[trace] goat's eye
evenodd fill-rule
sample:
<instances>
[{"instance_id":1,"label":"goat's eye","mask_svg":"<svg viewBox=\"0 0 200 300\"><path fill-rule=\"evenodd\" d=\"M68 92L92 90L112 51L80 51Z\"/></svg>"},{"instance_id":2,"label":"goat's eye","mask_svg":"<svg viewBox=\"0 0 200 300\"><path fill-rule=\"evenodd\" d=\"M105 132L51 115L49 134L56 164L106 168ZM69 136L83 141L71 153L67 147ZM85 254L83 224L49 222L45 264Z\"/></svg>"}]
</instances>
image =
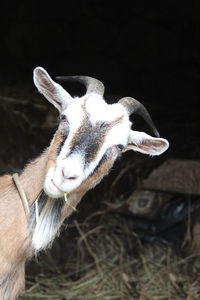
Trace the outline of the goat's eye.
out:
<instances>
[{"instance_id":1,"label":"goat's eye","mask_svg":"<svg viewBox=\"0 0 200 300\"><path fill-rule=\"evenodd\" d=\"M116 145L112 146L111 147L107 149L106 154L108 156L116 155L117 153L117 155L125 149L125 146L121 144Z\"/></svg>"},{"instance_id":2,"label":"goat's eye","mask_svg":"<svg viewBox=\"0 0 200 300\"><path fill-rule=\"evenodd\" d=\"M118 144L117 147L120 151L123 151L125 148L125 146L121 144Z\"/></svg>"},{"instance_id":3,"label":"goat's eye","mask_svg":"<svg viewBox=\"0 0 200 300\"><path fill-rule=\"evenodd\" d=\"M62 114L60 116L60 120L63 121L68 124L68 121L66 115Z\"/></svg>"},{"instance_id":4,"label":"goat's eye","mask_svg":"<svg viewBox=\"0 0 200 300\"><path fill-rule=\"evenodd\" d=\"M66 116L63 114L61 114L60 119L61 121L65 121L66 120Z\"/></svg>"}]
</instances>

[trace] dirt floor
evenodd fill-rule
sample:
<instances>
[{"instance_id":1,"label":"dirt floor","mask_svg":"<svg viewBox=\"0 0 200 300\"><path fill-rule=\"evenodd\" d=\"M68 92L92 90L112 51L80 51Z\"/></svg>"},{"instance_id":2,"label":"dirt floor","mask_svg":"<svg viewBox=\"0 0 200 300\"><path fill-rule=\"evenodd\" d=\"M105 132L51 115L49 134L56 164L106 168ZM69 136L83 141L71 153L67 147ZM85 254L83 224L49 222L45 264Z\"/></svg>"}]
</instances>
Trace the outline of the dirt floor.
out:
<instances>
[{"instance_id":1,"label":"dirt floor","mask_svg":"<svg viewBox=\"0 0 200 300\"><path fill-rule=\"evenodd\" d=\"M156 124L161 135L170 141L170 149L160 157L153 158L131 152L125 153L121 159L117 161L111 173L93 190L87 193L78 207L78 213L74 213L63 225L60 235L53 244L51 249L42 253L27 264L26 277L26 290L19 299L51 299L55 300L82 299L86 300L99 299L172 299L200 299L200 258L197 251L193 252L187 250L183 243L179 246L160 241L150 243L142 239L140 235L132 229L135 221L133 217L118 213L110 208L123 203L136 189L140 188L144 179L157 167L169 158L200 160L199 125L199 112L194 110L191 114L186 104L172 109L163 103L154 103L150 105L144 103L148 108ZM22 168L27 161L36 156L48 145L55 130L57 121L56 111L38 94L32 84L23 86L2 86L0 96L0 172L2 173ZM140 119L136 118L134 124L139 131L144 125ZM112 102L113 96L106 96Z\"/></svg>"}]
</instances>

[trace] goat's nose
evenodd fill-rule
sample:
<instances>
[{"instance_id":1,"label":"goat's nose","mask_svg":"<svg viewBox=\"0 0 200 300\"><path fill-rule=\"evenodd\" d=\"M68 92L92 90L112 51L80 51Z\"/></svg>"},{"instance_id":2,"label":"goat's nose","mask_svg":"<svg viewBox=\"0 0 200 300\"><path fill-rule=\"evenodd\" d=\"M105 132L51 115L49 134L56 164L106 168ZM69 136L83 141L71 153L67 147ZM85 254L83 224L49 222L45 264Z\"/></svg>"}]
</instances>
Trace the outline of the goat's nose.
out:
<instances>
[{"instance_id":1,"label":"goat's nose","mask_svg":"<svg viewBox=\"0 0 200 300\"><path fill-rule=\"evenodd\" d=\"M62 178L64 182L66 181L70 182L80 180L83 174L83 173L81 169L77 167L75 168L76 167L71 168L73 167L68 168L70 167L64 167L62 170Z\"/></svg>"},{"instance_id":2,"label":"goat's nose","mask_svg":"<svg viewBox=\"0 0 200 300\"><path fill-rule=\"evenodd\" d=\"M78 179L80 176L81 175L77 173L79 172L74 172L70 170L63 169L62 172L63 179L64 181L67 180L72 180L70 181Z\"/></svg>"},{"instance_id":3,"label":"goat's nose","mask_svg":"<svg viewBox=\"0 0 200 300\"><path fill-rule=\"evenodd\" d=\"M63 163L61 171L62 180L63 184L77 184L82 181L83 175L83 168L81 162L77 159L69 157L63 161Z\"/></svg>"}]
</instances>

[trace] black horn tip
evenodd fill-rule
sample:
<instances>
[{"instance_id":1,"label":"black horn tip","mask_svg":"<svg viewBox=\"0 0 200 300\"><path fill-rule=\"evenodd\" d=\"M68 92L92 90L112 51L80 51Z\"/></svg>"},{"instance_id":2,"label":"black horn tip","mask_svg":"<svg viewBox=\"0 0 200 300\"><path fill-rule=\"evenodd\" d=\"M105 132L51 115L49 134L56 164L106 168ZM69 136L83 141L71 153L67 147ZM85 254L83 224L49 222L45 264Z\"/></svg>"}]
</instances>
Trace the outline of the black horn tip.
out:
<instances>
[{"instance_id":1,"label":"black horn tip","mask_svg":"<svg viewBox=\"0 0 200 300\"><path fill-rule=\"evenodd\" d=\"M131 97L125 97L121 99L120 98L119 102L122 106L123 105L129 115L133 114L134 113L140 115L146 122L149 126L156 137L160 137L160 135L155 126L148 111L147 110L144 105L137 100Z\"/></svg>"}]
</instances>

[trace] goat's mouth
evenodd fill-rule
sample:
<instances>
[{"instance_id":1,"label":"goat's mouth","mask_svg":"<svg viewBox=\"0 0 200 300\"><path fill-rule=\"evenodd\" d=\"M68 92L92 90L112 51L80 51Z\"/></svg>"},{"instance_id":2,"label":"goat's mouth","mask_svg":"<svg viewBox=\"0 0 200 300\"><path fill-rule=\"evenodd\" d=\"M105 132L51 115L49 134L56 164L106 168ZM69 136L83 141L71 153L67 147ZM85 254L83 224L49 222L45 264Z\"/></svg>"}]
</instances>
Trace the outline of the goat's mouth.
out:
<instances>
[{"instance_id":1,"label":"goat's mouth","mask_svg":"<svg viewBox=\"0 0 200 300\"><path fill-rule=\"evenodd\" d=\"M64 193L70 193L72 192L79 187L82 181L79 182L78 180L74 178L69 180L65 180L60 184L59 184L55 181L56 180L52 178L48 180L47 179L44 185L44 191L49 197L54 198L59 198L64 197Z\"/></svg>"},{"instance_id":2,"label":"goat's mouth","mask_svg":"<svg viewBox=\"0 0 200 300\"><path fill-rule=\"evenodd\" d=\"M56 185L53 179L49 180L44 183L44 191L49 197L54 198L60 198L64 196L64 192Z\"/></svg>"},{"instance_id":3,"label":"goat's mouth","mask_svg":"<svg viewBox=\"0 0 200 300\"><path fill-rule=\"evenodd\" d=\"M45 179L43 189L44 187L44 192L50 197L55 198L59 198L64 197L64 193L68 193L67 194L72 192L80 186L84 178L84 174L80 172L79 173L72 172L74 173L69 175L71 176L65 176L69 174L66 174L58 169L57 171L53 168L48 171L48 172Z\"/></svg>"},{"instance_id":4,"label":"goat's mouth","mask_svg":"<svg viewBox=\"0 0 200 300\"><path fill-rule=\"evenodd\" d=\"M63 192L55 183L53 179L51 179L51 181L53 185L55 190L59 191L60 193L64 193Z\"/></svg>"}]
</instances>

